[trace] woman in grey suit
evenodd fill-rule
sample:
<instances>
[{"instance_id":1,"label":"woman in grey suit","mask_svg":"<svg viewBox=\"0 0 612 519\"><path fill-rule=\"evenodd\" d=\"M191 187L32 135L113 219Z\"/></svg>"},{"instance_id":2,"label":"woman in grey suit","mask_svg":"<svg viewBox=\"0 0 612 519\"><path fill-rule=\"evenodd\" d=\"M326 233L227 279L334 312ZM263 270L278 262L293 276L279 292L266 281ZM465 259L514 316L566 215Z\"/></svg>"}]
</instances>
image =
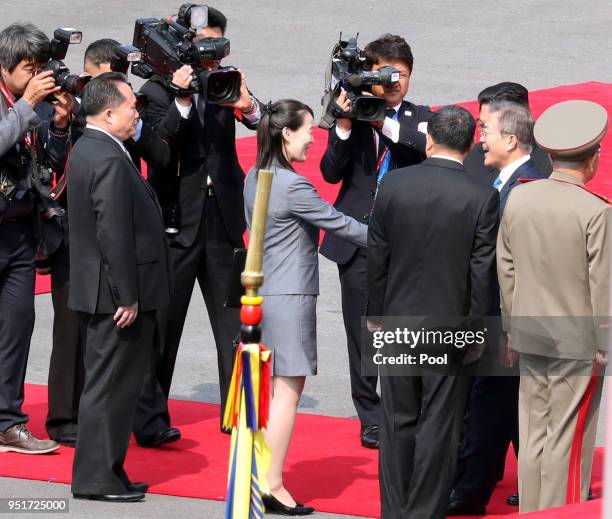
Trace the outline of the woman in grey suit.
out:
<instances>
[{"instance_id":1,"label":"woman in grey suit","mask_svg":"<svg viewBox=\"0 0 612 519\"><path fill-rule=\"evenodd\" d=\"M246 218L250 229L256 186L258 169L270 169L274 174L270 197L264 244L264 269L265 281L259 292L263 297L262 343L273 351L273 376L270 418L265 437L273 452L268 478L271 494L263 497L267 510L287 515L307 515L315 510L297 503L283 485L282 472L293 429L297 408L307 375L315 375L317 368L316 333L316 302L319 291L318 266L319 229L331 232L362 247L367 244L367 227L342 213L320 198L310 181L295 171L292 164L305 161L312 138L313 111L306 105L296 100L282 100L266 106L257 131L258 152L256 166L250 170L246 178L244 193Z\"/></svg>"}]
</instances>

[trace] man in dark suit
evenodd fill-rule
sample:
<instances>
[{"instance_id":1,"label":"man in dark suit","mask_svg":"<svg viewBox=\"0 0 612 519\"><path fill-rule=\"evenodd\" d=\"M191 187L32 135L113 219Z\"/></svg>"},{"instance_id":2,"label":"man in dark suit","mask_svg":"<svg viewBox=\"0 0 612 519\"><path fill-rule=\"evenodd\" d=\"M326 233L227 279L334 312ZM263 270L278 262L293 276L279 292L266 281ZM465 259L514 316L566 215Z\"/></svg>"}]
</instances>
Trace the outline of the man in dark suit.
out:
<instances>
[{"instance_id":1,"label":"man in dark suit","mask_svg":"<svg viewBox=\"0 0 612 519\"><path fill-rule=\"evenodd\" d=\"M365 46L366 61L369 68L375 70L383 66L392 66L400 71L400 81L391 85L373 87L373 93L386 99L388 115L383 122L368 123L340 117L330 129L328 145L321 162L321 170L325 180L331 184L342 183L335 205L338 210L364 223L368 222L378 183L387 171L420 163L425 157L426 126L431 114L428 107L415 105L405 100L413 67L413 57L409 44L399 36L387 34ZM362 374L361 366L362 350L360 325L365 309L367 297L366 283L367 273L366 252L349 242L330 234L325 237L320 251L323 256L337 263L342 293L342 308L348 348L352 398L361 423L361 442L364 447L377 448L379 443L378 430L380 415L380 400L376 390L378 376ZM337 103L347 112L350 105L342 93Z\"/></svg>"},{"instance_id":2,"label":"man in dark suit","mask_svg":"<svg viewBox=\"0 0 612 519\"><path fill-rule=\"evenodd\" d=\"M85 335L85 383L79 406L77 442L73 469L72 492L76 497L117 502L141 501L148 486L143 483L131 483L123 468L136 408L151 357L156 327L157 311L169 303L169 274L167 248L161 211L156 196L133 163L122 142L135 135L139 118L134 95L124 76L116 73L91 80L81 102L87 125L73 151L68 170L68 207L70 226L70 278L69 307L78 312Z\"/></svg>"},{"instance_id":3,"label":"man in dark suit","mask_svg":"<svg viewBox=\"0 0 612 519\"><path fill-rule=\"evenodd\" d=\"M520 84L511 82L503 82L498 84L487 87L478 94L478 100L480 109L479 118L480 125L490 116L489 104L494 101L507 101L520 104L529 110L528 90ZM492 185L499 173L499 169L491 165L486 165L482 142L475 145L466 158L465 165L468 172L484 183ZM547 178L553 170L549 156L533 141L531 154L531 158L537 168Z\"/></svg>"},{"instance_id":4,"label":"man in dark suit","mask_svg":"<svg viewBox=\"0 0 612 519\"><path fill-rule=\"evenodd\" d=\"M479 184L468 176L462 163L472 144L475 124L471 115L463 108L451 106L438 110L429 121L426 150L428 159L421 164L391 172L381 182L370 223L368 238L368 329L379 334L384 316L426 316L431 319L442 317L476 320L490 312L495 290L495 244L498 225L499 196L492 187ZM444 517L456 459L460 426L465 404L467 377L456 375L465 350L457 343L437 346L449 356L446 368L440 372L428 371L420 364L402 366L392 374L381 365L381 387L382 413L379 460L382 518L440 519Z\"/></svg>"},{"instance_id":5,"label":"man in dark suit","mask_svg":"<svg viewBox=\"0 0 612 519\"><path fill-rule=\"evenodd\" d=\"M503 476L506 456L510 443L514 442L518 449L518 405L519 377L512 371L495 376L484 367L483 372L473 379L467 410L467 431L459 456L459 470L449 500L448 515L483 515L496 484ZM480 142L484 157L484 167L498 172L491 185L500 192L500 218L503 213L511 190L518 185L520 179L538 179L548 177L539 170L531 156L534 148L533 133L534 122L528 109L525 105L503 100L488 101L486 110L481 110ZM499 345L501 358L509 368L513 363L506 348L506 340L501 340ZM493 315L500 315L499 292L496 293Z\"/></svg>"},{"instance_id":6,"label":"man in dark suit","mask_svg":"<svg viewBox=\"0 0 612 519\"><path fill-rule=\"evenodd\" d=\"M66 215L63 220L64 241L50 259L51 291L54 313L52 350L48 378L48 411L46 427L50 437L63 445L74 446L76 442L78 408L84 380L83 351L83 340L77 313L68 308L69 279L68 219ZM157 168L166 166L170 160L170 145L176 137L185 120L180 113L182 100L178 99L169 108L157 131L139 119L135 135L124 142L134 164L140 169L142 158L149 166ZM112 60L119 43L111 39L102 39L93 42L87 47L84 58L84 71L94 77L110 72ZM75 144L82 134L85 124L84 116L79 109L71 130L72 140ZM67 199L65 189L66 175L61 171L57 183L57 201L62 207L67 208ZM180 86L187 86L191 78L191 68L187 66L174 73L173 82ZM162 425L157 428L165 433L166 437L180 438L179 430L168 431L168 427ZM155 398L155 405L161 406L160 412L167 412L164 398ZM137 436L146 426L137 422L135 428ZM152 405L143 400L143 406ZM148 377L147 383L154 384ZM156 393L162 389L155 388Z\"/></svg>"},{"instance_id":7,"label":"man in dark suit","mask_svg":"<svg viewBox=\"0 0 612 519\"><path fill-rule=\"evenodd\" d=\"M238 162L235 143L235 120L254 130L260 119L260 105L249 92L243 75L240 97L236 102L223 106L209 102L200 95L194 93L188 121L181 132L170 165L166 168L152 170L149 179L157 193L167 216L166 228L174 233L170 237L170 253L173 276L171 300L167 314L165 335L162 340L162 356L157 376L167 399L169 394L180 341L189 304L196 279L203 294L216 344L222 409L225 403L231 377L233 358L233 344L240 327L238 310L223 307L231 271L233 249L243 247L243 236L246 226L243 208L244 173ZM141 92L147 96L148 105L144 115L145 120L158 127L170 104L174 102L174 95L164 87L160 78L153 78L142 87ZM222 12L208 6L208 26L198 29L196 40L204 37L217 38L224 36L227 21ZM149 422L165 422L169 426L169 418L158 413L149 417ZM215 61L203 63L204 68L211 70L217 69L221 63Z\"/></svg>"}]
</instances>

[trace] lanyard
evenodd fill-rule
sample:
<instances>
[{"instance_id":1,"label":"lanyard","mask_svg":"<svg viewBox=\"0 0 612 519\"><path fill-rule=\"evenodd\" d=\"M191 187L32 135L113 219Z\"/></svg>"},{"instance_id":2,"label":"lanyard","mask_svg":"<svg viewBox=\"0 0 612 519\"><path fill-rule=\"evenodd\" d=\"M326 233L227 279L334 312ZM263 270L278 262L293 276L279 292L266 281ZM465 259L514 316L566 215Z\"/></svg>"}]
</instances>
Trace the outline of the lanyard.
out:
<instances>
[{"instance_id":1,"label":"lanyard","mask_svg":"<svg viewBox=\"0 0 612 519\"><path fill-rule=\"evenodd\" d=\"M2 93L5 98L11 109L13 108L15 103L13 99L11 94L8 91L2 81L0 81L0 92ZM28 132L24 137L24 140L27 146L31 147L32 144L31 139Z\"/></svg>"},{"instance_id":2,"label":"lanyard","mask_svg":"<svg viewBox=\"0 0 612 519\"><path fill-rule=\"evenodd\" d=\"M391 159L391 155L389 147L385 145L383 152L378 160L377 167L377 183L380 183L383 177L389 169ZM393 120L398 121L399 110L396 110L393 116ZM379 139L383 137L379 137Z\"/></svg>"}]
</instances>

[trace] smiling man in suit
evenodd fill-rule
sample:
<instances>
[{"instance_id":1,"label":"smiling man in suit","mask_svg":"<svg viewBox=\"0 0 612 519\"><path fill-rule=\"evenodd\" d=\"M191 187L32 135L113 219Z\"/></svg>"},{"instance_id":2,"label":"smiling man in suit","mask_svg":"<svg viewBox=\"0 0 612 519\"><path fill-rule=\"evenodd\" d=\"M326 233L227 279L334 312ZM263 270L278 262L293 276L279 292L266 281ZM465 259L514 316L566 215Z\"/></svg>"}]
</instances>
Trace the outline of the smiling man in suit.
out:
<instances>
[{"instance_id":1,"label":"smiling man in suit","mask_svg":"<svg viewBox=\"0 0 612 519\"><path fill-rule=\"evenodd\" d=\"M496 101L506 101L519 104L529 110L529 92L523 85L512 82L502 82L485 88L478 94L479 112L479 121L481 125L490 117L490 104ZM484 183L491 185L499 173L499 168L485 163L483 143L479 142L472 148L465 161L465 166L468 172ZM532 142L531 158L537 167L546 177L550 176L552 169L550 158L536 143Z\"/></svg>"},{"instance_id":2,"label":"smiling man in suit","mask_svg":"<svg viewBox=\"0 0 612 519\"><path fill-rule=\"evenodd\" d=\"M123 74L108 73L92 80L86 88L81 105L88 124L72 153L68 173L68 200L70 251L70 272L69 307L78 312L85 335L85 383L79 406L78 430L73 470L72 492L76 497L116 502L141 501L148 486L143 483L131 483L123 468L137 404L152 351L156 324L156 311L167 305L169 298L169 282L167 248L161 211L155 194L140 174L122 142L134 136L139 118L134 95Z\"/></svg>"},{"instance_id":3,"label":"smiling man in suit","mask_svg":"<svg viewBox=\"0 0 612 519\"><path fill-rule=\"evenodd\" d=\"M528 179L534 179L547 178L545 174L540 171L531 157L531 153L533 149L533 128L534 122L529 110L519 104L506 101L494 101L489 106L487 118L481 121L481 135L480 139L484 153L484 165L500 170L497 176L491 184L500 192L500 213L503 213L508 196L512 188L516 186L521 178Z\"/></svg>"},{"instance_id":4,"label":"smiling man in suit","mask_svg":"<svg viewBox=\"0 0 612 519\"><path fill-rule=\"evenodd\" d=\"M410 46L402 36L386 34L365 46L366 66L374 71L384 66L392 66L401 72L399 81L389 85L372 87L372 93L385 98L387 106L387 117L381 122L354 121L348 118L338 118L330 129L327 148L321 162L321 170L325 180L333 184L342 183L334 207L363 223L368 223L378 183L388 171L417 164L425 159L426 127L432 114L427 106L418 106L404 99L407 95L414 62ZM380 399L376 391L377 377L361 373L361 318L364 314L367 300L367 263L365 250L339 237L327 234L320 249L322 255L338 264L342 295L342 308L348 348L352 398L361 423L361 444L368 448L378 448L379 440ZM337 102L344 111L350 110L350 103L342 93Z\"/></svg>"},{"instance_id":5,"label":"smiling man in suit","mask_svg":"<svg viewBox=\"0 0 612 519\"><path fill-rule=\"evenodd\" d=\"M461 467L449 499L448 515L483 515L497 482L503 474L506 455L510 443L516 440L518 433L518 401L519 377L509 372L506 376L478 376L473 380L468 407L468 424L465 441L459 455ZM501 216L505 208L511 190L520 184L520 179L539 179L547 177L537 167L530 155L533 149L533 119L528 109L522 104L500 100L489 103L486 112L481 111L481 123L480 140L484 157L484 166L499 172L491 182L493 187L499 191ZM499 298L497 295L493 315L499 315ZM502 341L501 346L505 347L506 343Z\"/></svg>"}]
</instances>

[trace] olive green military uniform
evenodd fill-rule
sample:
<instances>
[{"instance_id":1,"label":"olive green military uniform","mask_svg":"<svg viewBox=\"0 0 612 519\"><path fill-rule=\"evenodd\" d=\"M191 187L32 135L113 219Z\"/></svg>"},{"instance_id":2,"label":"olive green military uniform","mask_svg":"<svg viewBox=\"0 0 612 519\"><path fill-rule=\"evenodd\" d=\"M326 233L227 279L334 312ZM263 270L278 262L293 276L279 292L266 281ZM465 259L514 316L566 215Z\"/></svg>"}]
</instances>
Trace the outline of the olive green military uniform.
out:
<instances>
[{"instance_id":1,"label":"olive green military uniform","mask_svg":"<svg viewBox=\"0 0 612 519\"><path fill-rule=\"evenodd\" d=\"M606 350L612 249L612 208L606 200L586 190L581 178L565 171L553 171L551 178L526 183L512 190L500 227L497 246L497 258L504 329L510 333L512 348L520 353L519 435L521 448L519 454L519 491L521 512L544 509L585 500L588 495L601 391L603 384L603 366L594 362L598 351ZM537 143L549 152L553 160L576 163L594 156L607 129L607 113L598 104L583 101L570 101L550 107L537 122L534 131Z\"/></svg>"}]
</instances>

